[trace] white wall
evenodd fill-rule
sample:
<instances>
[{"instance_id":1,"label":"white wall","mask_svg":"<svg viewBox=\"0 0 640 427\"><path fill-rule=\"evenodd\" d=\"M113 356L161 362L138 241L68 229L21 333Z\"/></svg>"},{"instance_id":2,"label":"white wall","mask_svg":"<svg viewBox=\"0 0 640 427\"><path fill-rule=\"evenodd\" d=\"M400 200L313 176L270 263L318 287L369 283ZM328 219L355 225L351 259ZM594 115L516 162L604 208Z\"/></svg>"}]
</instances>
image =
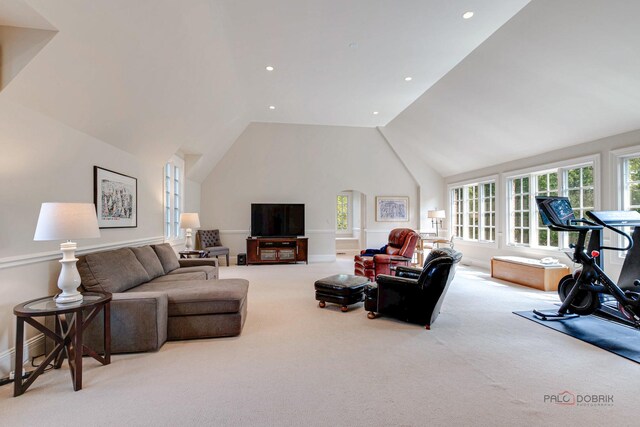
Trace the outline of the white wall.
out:
<instances>
[{"instance_id":1,"label":"white wall","mask_svg":"<svg viewBox=\"0 0 640 427\"><path fill-rule=\"evenodd\" d=\"M0 242L0 376L4 376L9 369L15 338L15 319L12 313L13 306L26 300L54 294L59 270L59 242L34 242L33 237L41 203L47 201L70 202L93 202L93 166L96 165L138 178L137 228L117 229L103 229L99 239L78 240L79 251L162 240L163 214L162 204L163 164L153 164L142 158L136 158L130 154L7 100L0 95L0 167ZM28 337L34 337L33 329L29 328Z\"/></svg>"},{"instance_id":2,"label":"white wall","mask_svg":"<svg viewBox=\"0 0 640 427\"><path fill-rule=\"evenodd\" d=\"M618 191L616 181L616 165L612 151L628 147L638 146L640 152L640 130L630 132L601 139L531 157L525 158L462 174L446 177L445 185L458 183L494 175L498 176L496 192L498 212L497 225L497 244L491 245L456 240L455 247L463 253L463 262L470 263L488 268L492 256L499 255L513 255L537 258L548 256L554 256L569 264L570 260L562 253L555 250L537 250L526 248L510 246L506 244L507 229L506 206L506 190L503 185L505 178L510 172L540 166L542 170L548 164L594 155L598 157L596 176L600 183L600 191L596 191L596 208L602 210L618 210L616 195ZM605 266L607 273L613 277L617 277L622 261L610 251L608 251ZM450 218L449 208L447 207L447 217Z\"/></svg>"},{"instance_id":3,"label":"white wall","mask_svg":"<svg viewBox=\"0 0 640 427\"><path fill-rule=\"evenodd\" d=\"M56 33L55 31L5 26L0 25L0 90L6 86L31 60L51 39Z\"/></svg>"},{"instance_id":4,"label":"white wall","mask_svg":"<svg viewBox=\"0 0 640 427\"><path fill-rule=\"evenodd\" d=\"M405 128L398 126L394 121L385 127L380 127L379 130L384 137L397 154L411 174L419 186L419 208L420 216L418 219L418 228L422 231L434 231L432 223L426 216L428 210L443 209L446 201L445 195L443 191L444 185L444 181L442 177L429 163L425 163L420 156L409 147L413 146L409 142L418 144L427 150L432 143L416 135L408 133ZM438 153L438 146L432 146L431 150ZM450 160L454 162L455 158Z\"/></svg>"},{"instance_id":5,"label":"white wall","mask_svg":"<svg viewBox=\"0 0 640 427\"><path fill-rule=\"evenodd\" d=\"M202 184L201 201L201 228L220 228L223 244L230 247L232 255L246 251L246 238L250 232L250 203L304 203L306 207L305 227L309 242L310 260L335 260L335 195L346 189L360 191L366 195L366 246L381 247L387 240L389 230L398 227L416 228L418 211L418 186L377 129L346 127L252 123L243 133ZM375 222L375 196L410 196L410 222Z\"/></svg>"},{"instance_id":6,"label":"white wall","mask_svg":"<svg viewBox=\"0 0 640 427\"><path fill-rule=\"evenodd\" d=\"M201 208L200 204L201 184L186 178L185 183L185 193L184 195L185 199L184 212L199 213Z\"/></svg>"}]
</instances>

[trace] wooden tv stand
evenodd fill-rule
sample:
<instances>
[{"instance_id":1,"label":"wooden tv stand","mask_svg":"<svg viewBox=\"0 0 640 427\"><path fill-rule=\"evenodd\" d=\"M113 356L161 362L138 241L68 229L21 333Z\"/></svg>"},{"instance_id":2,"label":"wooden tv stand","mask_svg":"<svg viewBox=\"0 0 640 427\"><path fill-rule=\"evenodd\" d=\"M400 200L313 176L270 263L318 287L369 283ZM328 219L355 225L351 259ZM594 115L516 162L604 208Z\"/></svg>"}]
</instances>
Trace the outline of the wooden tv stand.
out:
<instances>
[{"instance_id":1,"label":"wooden tv stand","mask_svg":"<svg viewBox=\"0 0 640 427\"><path fill-rule=\"evenodd\" d=\"M308 264L308 237L293 237L289 238L283 237L275 237L269 238L257 237L255 238L247 238L247 264L291 263L295 263L301 261Z\"/></svg>"}]
</instances>

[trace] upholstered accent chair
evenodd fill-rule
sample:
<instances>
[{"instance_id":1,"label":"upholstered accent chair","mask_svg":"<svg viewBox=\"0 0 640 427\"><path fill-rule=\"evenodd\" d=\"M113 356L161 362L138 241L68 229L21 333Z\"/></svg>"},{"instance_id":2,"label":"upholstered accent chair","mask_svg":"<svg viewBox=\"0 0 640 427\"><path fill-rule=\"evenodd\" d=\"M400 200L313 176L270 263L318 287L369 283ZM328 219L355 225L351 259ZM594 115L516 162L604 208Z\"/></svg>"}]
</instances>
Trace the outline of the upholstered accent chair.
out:
<instances>
[{"instance_id":1,"label":"upholstered accent chair","mask_svg":"<svg viewBox=\"0 0 640 427\"><path fill-rule=\"evenodd\" d=\"M454 277L457 265L463 257L461 253L451 248L436 248L429 253L422 269L418 268L397 266L395 276L385 275L378 275L376 282L365 286L365 310L369 311L368 316L371 320L379 314L386 315L405 321L423 325L429 330L437 318L446 293Z\"/></svg>"},{"instance_id":2,"label":"upholstered accent chair","mask_svg":"<svg viewBox=\"0 0 640 427\"><path fill-rule=\"evenodd\" d=\"M226 265L229 266L229 248L222 245L219 230L215 229L216 230L198 230L196 234L196 249L208 251L210 257L215 256L217 260L220 255L226 255Z\"/></svg>"},{"instance_id":3,"label":"upholstered accent chair","mask_svg":"<svg viewBox=\"0 0 640 427\"><path fill-rule=\"evenodd\" d=\"M401 265L408 265L411 261L419 236L415 231L407 228L398 228L392 230L389 235L388 243L382 250L375 250L369 249L362 251L360 255L356 255L354 259L354 269L355 275L367 277L370 281L374 281L378 274L385 274L389 275L393 274L391 267Z\"/></svg>"}]
</instances>

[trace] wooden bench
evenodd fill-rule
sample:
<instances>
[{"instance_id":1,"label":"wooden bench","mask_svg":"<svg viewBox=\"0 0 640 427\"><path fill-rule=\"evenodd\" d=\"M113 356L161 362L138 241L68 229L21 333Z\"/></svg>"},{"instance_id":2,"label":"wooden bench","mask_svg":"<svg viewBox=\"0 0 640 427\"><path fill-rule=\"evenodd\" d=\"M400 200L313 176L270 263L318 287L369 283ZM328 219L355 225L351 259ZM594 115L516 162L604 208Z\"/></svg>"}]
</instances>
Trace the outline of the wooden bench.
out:
<instances>
[{"instance_id":1,"label":"wooden bench","mask_svg":"<svg viewBox=\"0 0 640 427\"><path fill-rule=\"evenodd\" d=\"M521 257L511 256L497 256L492 258L491 263L491 276L495 278L546 291L555 291L561 278L570 273L570 269L566 265L560 264L543 264L539 260Z\"/></svg>"}]
</instances>

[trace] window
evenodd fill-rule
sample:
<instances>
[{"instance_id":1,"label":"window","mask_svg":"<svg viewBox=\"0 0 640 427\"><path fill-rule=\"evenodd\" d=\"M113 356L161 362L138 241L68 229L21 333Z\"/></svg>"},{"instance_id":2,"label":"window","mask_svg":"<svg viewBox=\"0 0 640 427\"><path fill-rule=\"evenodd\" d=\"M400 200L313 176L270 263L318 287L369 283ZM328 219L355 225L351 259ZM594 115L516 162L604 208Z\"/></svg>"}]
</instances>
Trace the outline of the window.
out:
<instances>
[{"instance_id":1,"label":"window","mask_svg":"<svg viewBox=\"0 0 640 427\"><path fill-rule=\"evenodd\" d=\"M538 174L535 179L537 187L536 196L558 196L559 189L558 182L558 172L548 172L546 173ZM558 232L549 230L542 222L540 215L536 211L537 225L537 232L538 246L558 247Z\"/></svg>"},{"instance_id":2,"label":"window","mask_svg":"<svg viewBox=\"0 0 640 427\"><path fill-rule=\"evenodd\" d=\"M180 186L181 180L180 173L180 169L177 165L173 167L174 200L173 211L174 213L172 218L173 222L173 237L179 237L179 221L181 210L181 195Z\"/></svg>"},{"instance_id":3,"label":"window","mask_svg":"<svg viewBox=\"0 0 640 427\"><path fill-rule=\"evenodd\" d=\"M530 200L529 193L529 176L514 178L511 182L511 200L512 226L510 229L511 242L518 244L529 244L529 234L530 230L529 217Z\"/></svg>"},{"instance_id":4,"label":"window","mask_svg":"<svg viewBox=\"0 0 640 427\"><path fill-rule=\"evenodd\" d=\"M478 213L478 185L469 185L467 188L467 207L468 205L467 216L468 220L467 223L467 235L469 239L474 240L478 240L478 230L479 226Z\"/></svg>"},{"instance_id":5,"label":"window","mask_svg":"<svg viewBox=\"0 0 640 427\"><path fill-rule=\"evenodd\" d=\"M619 165L621 168L621 192L618 204L618 208L622 210L634 210L640 212L640 155L637 151L625 156L619 156ZM628 243L622 237L618 235L617 245L621 247ZM618 256L619 260L625 259L627 251L619 251ZM632 227L625 227L620 229L630 234L634 232Z\"/></svg>"},{"instance_id":6,"label":"window","mask_svg":"<svg viewBox=\"0 0 640 427\"><path fill-rule=\"evenodd\" d=\"M464 197L463 188L459 187L452 190L452 208L453 226L452 228L454 237L463 238L464 236L463 230L464 228Z\"/></svg>"},{"instance_id":7,"label":"window","mask_svg":"<svg viewBox=\"0 0 640 427\"><path fill-rule=\"evenodd\" d=\"M491 242L495 241L495 228L496 222L495 217L496 213L495 206L495 180L479 183L472 183L450 189L452 222L452 233L454 237L469 240Z\"/></svg>"},{"instance_id":8,"label":"window","mask_svg":"<svg viewBox=\"0 0 640 427\"><path fill-rule=\"evenodd\" d=\"M336 231L339 233L348 233L350 230L349 211L350 213L349 204L349 196L346 194L340 194L336 196Z\"/></svg>"},{"instance_id":9,"label":"window","mask_svg":"<svg viewBox=\"0 0 640 427\"><path fill-rule=\"evenodd\" d=\"M631 157L623 159L623 185L622 210L635 210L640 212L640 157Z\"/></svg>"},{"instance_id":10,"label":"window","mask_svg":"<svg viewBox=\"0 0 640 427\"><path fill-rule=\"evenodd\" d=\"M174 157L171 161L167 162L164 169L164 210L165 214L164 223L164 234L166 240L177 239L181 237L179 223L180 215L183 209L182 188L183 190L182 171L183 163L182 159Z\"/></svg>"},{"instance_id":11,"label":"window","mask_svg":"<svg viewBox=\"0 0 640 427\"><path fill-rule=\"evenodd\" d=\"M165 164L165 181L164 185L165 191L165 238L170 238L172 234L171 232L172 228L171 217L171 208L172 204L171 191L171 172L172 168L170 163Z\"/></svg>"},{"instance_id":12,"label":"window","mask_svg":"<svg viewBox=\"0 0 640 427\"><path fill-rule=\"evenodd\" d=\"M482 191L481 204L483 208L483 216L482 239L486 241L495 241L495 226L496 228L495 219L495 182L491 182L482 184Z\"/></svg>"},{"instance_id":13,"label":"window","mask_svg":"<svg viewBox=\"0 0 640 427\"><path fill-rule=\"evenodd\" d=\"M534 196L568 196L577 218L585 217L586 211L595 209L594 162L590 162L582 165L574 165L539 171L519 176L515 176L507 180L507 187L509 191L509 244L549 248L562 246L566 246L574 236L569 236L565 233L553 232L543 225L535 203Z\"/></svg>"},{"instance_id":14,"label":"window","mask_svg":"<svg viewBox=\"0 0 640 427\"><path fill-rule=\"evenodd\" d=\"M594 190L593 169L592 165L570 169L565 172L567 177L566 195L568 196L571 203L574 208L574 213L577 219L585 216L587 210L593 210L595 205L594 200Z\"/></svg>"}]
</instances>

